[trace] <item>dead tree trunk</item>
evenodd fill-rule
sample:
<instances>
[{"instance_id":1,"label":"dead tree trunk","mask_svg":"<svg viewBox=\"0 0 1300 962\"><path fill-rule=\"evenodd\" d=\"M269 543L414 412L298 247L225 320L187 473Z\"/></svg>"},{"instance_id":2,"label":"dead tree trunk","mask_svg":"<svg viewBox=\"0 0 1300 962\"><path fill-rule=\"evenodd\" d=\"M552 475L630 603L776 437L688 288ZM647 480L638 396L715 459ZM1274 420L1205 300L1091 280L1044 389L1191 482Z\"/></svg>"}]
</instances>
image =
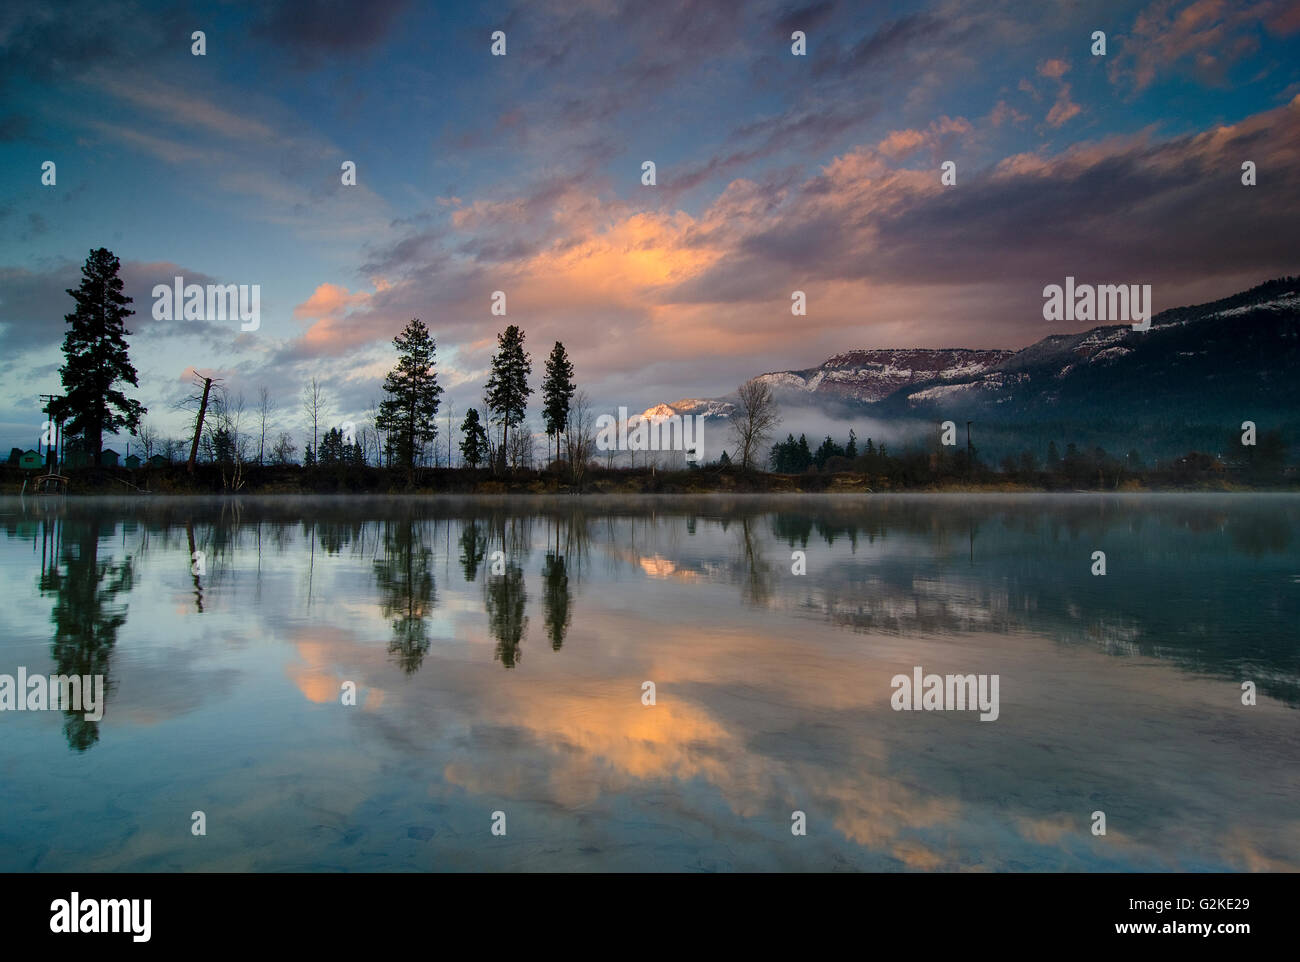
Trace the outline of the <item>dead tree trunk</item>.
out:
<instances>
[{"instance_id":1,"label":"dead tree trunk","mask_svg":"<svg viewBox=\"0 0 1300 962\"><path fill-rule=\"evenodd\" d=\"M188 473L193 474L194 472L198 448L202 430L212 379L204 377L204 391L199 409L193 441L187 467Z\"/></svg>"}]
</instances>

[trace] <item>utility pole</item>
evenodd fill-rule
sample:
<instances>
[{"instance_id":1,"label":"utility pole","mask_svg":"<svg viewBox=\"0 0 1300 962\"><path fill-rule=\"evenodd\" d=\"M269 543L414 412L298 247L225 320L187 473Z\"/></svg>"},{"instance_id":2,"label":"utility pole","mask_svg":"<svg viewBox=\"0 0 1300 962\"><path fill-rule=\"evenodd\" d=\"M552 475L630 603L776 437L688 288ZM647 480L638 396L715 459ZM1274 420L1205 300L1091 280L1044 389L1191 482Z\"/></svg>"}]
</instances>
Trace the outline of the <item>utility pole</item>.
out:
<instances>
[{"instance_id":1,"label":"utility pole","mask_svg":"<svg viewBox=\"0 0 1300 962\"><path fill-rule=\"evenodd\" d=\"M212 378L204 377L204 389L197 418L195 431L187 467L188 473L194 474L197 452L212 383Z\"/></svg>"},{"instance_id":2,"label":"utility pole","mask_svg":"<svg viewBox=\"0 0 1300 962\"><path fill-rule=\"evenodd\" d=\"M447 405L448 409L447 414L447 428L448 450L448 467L450 470L453 466L452 459L452 423L453 407L452 402L448 400Z\"/></svg>"},{"instance_id":3,"label":"utility pole","mask_svg":"<svg viewBox=\"0 0 1300 962\"><path fill-rule=\"evenodd\" d=\"M971 425L974 421L966 420L967 444L967 467L968 473L973 473L972 447L971 440Z\"/></svg>"},{"instance_id":4,"label":"utility pole","mask_svg":"<svg viewBox=\"0 0 1300 962\"><path fill-rule=\"evenodd\" d=\"M61 414L56 416L52 409L57 401L63 396L49 395L39 395L39 399L45 401L46 405L42 410L50 416L50 422L56 432L53 446L54 462L51 468L57 472L62 451L61 436L62 418ZM51 449L50 445L46 443L45 459L47 467L51 467L50 462ZM38 453L43 439L42 435L42 439L38 441Z\"/></svg>"}]
</instances>

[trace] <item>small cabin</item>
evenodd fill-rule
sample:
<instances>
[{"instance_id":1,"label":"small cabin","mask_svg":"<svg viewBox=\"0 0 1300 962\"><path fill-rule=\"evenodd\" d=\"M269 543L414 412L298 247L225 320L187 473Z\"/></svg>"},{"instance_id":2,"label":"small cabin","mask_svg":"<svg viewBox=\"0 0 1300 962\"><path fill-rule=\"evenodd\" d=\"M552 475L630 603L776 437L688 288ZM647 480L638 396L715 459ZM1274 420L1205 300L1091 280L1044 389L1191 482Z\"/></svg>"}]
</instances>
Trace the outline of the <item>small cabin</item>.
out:
<instances>
[{"instance_id":1,"label":"small cabin","mask_svg":"<svg viewBox=\"0 0 1300 962\"><path fill-rule=\"evenodd\" d=\"M44 457L38 452L32 449L29 449L22 453L19 459L19 465L22 470L35 470L44 467L45 463Z\"/></svg>"},{"instance_id":2,"label":"small cabin","mask_svg":"<svg viewBox=\"0 0 1300 962\"><path fill-rule=\"evenodd\" d=\"M169 458L161 454L155 454L148 459L149 466L154 467L164 467L170 464Z\"/></svg>"},{"instance_id":3,"label":"small cabin","mask_svg":"<svg viewBox=\"0 0 1300 962\"><path fill-rule=\"evenodd\" d=\"M116 467L119 465L120 455L114 449L103 449L101 452L101 467Z\"/></svg>"},{"instance_id":4,"label":"small cabin","mask_svg":"<svg viewBox=\"0 0 1300 962\"><path fill-rule=\"evenodd\" d=\"M129 470L134 470L139 468L141 464L141 460L139 456L132 454L127 456L124 462L124 466Z\"/></svg>"}]
</instances>

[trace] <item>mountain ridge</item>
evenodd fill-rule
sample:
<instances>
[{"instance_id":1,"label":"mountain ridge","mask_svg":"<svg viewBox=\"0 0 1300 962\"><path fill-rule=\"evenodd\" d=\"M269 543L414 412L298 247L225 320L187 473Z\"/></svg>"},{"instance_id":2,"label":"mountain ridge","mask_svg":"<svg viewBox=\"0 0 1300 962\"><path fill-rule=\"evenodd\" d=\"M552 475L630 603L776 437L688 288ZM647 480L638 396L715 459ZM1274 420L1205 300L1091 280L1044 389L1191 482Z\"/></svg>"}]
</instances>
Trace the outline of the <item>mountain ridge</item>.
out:
<instances>
[{"instance_id":1,"label":"mountain ridge","mask_svg":"<svg viewBox=\"0 0 1300 962\"><path fill-rule=\"evenodd\" d=\"M1152 317L1150 330L1136 331L1128 324L1102 324L1085 330L1048 335L1021 349L917 348L854 349L834 354L819 366L755 375L771 386L780 403L798 403L822 410L834 422L859 416L913 422L919 431L937 419L982 420L984 443L999 450L1052 431L1057 441L1130 442L1136 447L1144 434L1161 434L1151 453L1166 453L1169 446L1204 444L1246 419L1292 430L1300 423L1300 305L1300 278L1287 275L1203 304L1169 308ZM703 413L708 417L727 417L735 408L734 397L683 399L664 406L678 414Z\"/></svg>"}]
</instances>

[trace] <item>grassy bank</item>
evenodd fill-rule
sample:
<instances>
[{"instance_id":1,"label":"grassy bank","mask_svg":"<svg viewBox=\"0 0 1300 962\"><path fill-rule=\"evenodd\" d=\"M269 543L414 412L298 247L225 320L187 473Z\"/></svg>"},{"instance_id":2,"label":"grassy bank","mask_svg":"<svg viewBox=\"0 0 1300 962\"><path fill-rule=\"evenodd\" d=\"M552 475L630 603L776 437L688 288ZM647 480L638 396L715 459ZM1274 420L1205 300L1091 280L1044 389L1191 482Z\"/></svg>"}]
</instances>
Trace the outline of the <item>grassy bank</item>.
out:
<instances>
[{"instance_id":1,"label":"grassy bank","mask_svg":"<svg viewBox=\"0 0 1300 962\"><path fill-rule=\"evenodd\" d=\"M298 465L244 466L236 479L230 467L201 463L191 476L182 465L136 469L112 468L65 469L70 494L203 494L226 493L267 494L374 494L425 493L484 495L582 493L613 494L792 493L881 493L905 491L962 492L1187 491L1300 490L1296 478L1269 484L1216 475L1202 477L1170 476L1155 472L1125 477L1112 484L1084 486L1062 476L1045 473L1014 478L985 471L973 477L902 479L849 472L826 472L795 475L740 471L732 467L675 471L590 468L579 482L566 471L524 470L497 475L488 470L432 468L418 469L412 478L403 470L366 466L304 468ZM0 465L0 489L11 495L21 492L24 479L33 479L44 471L26 472L12 466Z\"/></svg>"}]
</instances>

